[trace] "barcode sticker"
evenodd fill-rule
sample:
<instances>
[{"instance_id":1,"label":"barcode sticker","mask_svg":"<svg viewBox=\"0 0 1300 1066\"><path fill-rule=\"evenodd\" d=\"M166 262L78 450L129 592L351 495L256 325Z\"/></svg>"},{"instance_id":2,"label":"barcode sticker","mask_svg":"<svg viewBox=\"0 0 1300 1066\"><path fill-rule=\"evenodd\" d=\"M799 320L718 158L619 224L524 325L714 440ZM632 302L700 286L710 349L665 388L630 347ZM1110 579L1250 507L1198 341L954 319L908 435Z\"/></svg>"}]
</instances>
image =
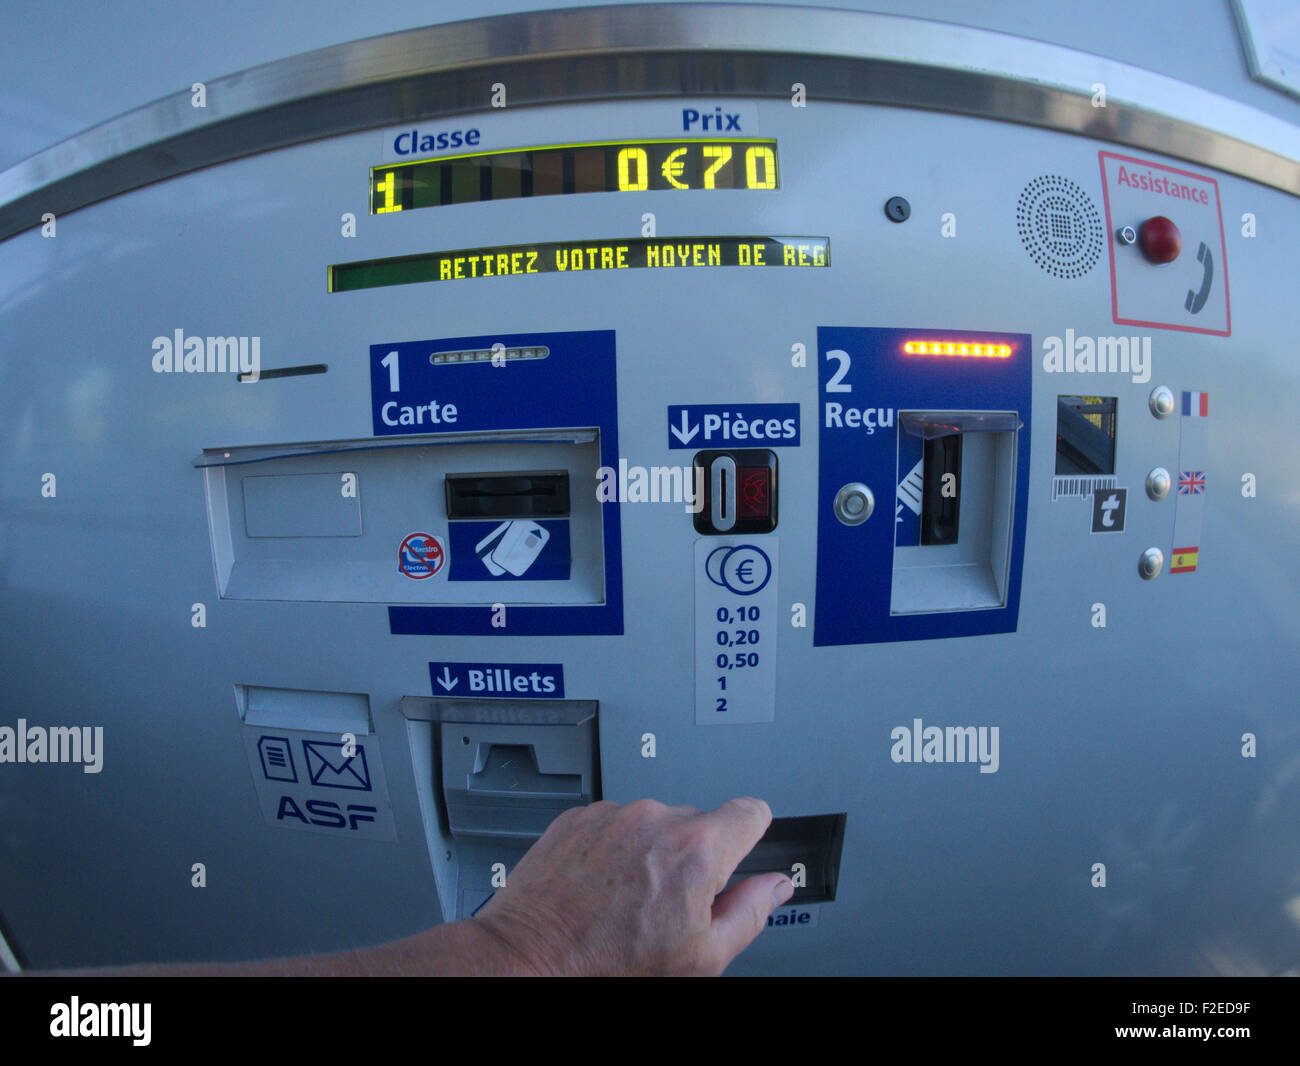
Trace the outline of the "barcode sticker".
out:
<instances>
[{"instance_id":1,"label":"barcode sticker","mask_svg":"<svg viewBox=\"0 0 1300 1066\"><path fill-rule=\"evenodd\" d=\"M1084 499L1090 498L1094 490L1116 488L1116 478L1112 476L1086 477L1068 477L1054 476L1052 500L1069 497Z\"/></svg>"}]
</instances>

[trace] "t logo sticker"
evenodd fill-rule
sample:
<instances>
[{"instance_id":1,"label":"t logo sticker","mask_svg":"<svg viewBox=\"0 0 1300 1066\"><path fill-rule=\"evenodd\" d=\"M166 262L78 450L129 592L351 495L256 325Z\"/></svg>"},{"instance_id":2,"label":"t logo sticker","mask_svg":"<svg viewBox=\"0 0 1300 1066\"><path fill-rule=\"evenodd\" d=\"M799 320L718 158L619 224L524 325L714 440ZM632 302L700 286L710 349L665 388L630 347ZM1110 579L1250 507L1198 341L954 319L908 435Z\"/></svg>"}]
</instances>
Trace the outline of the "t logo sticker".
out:
<instances>
[{"instance_id":1,"label":"t logo sticker","mask_svg":"<svg viewBox=\"0 0 1300 1066\"><path fill-rule=\"evenodd\" d=\"M1123 488L1102 488L1093 490L1091 533L1124 532L1127 489Z\"/></svg>"}]
</instances>

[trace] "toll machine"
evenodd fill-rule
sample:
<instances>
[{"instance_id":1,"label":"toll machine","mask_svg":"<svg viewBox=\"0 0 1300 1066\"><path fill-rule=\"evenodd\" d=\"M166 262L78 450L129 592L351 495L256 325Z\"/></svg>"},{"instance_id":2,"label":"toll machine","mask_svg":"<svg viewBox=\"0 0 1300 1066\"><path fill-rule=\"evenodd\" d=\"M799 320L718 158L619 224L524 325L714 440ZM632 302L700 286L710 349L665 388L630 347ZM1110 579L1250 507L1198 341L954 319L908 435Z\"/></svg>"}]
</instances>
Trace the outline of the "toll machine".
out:
<instances>
[{"instance_id":1,"label":"toll machine","mask_svg":"<svg viewBox=\"0 0 1300 1066\"><path fill-rule=\"evenodd\" d=\"M713 806L739 793L765 797L778 819L741 871L788 869L799 888L733 973L1275 973L1296 965L1296 569L1294 244L1300 235L1300 138L1286 27L1267 4L1244 0L1179 25L1214 61L1193 75L1161 44L1109 46L1074 16L1024 16L1026 33L857 11L745 5L633 5L505 15L357 40L203 83L103 125L0 172L3 449L0 907L9 962L42 966L300 953L370 944L475 913L559 811L602 798Z\"/></svg>"}]
</instances>

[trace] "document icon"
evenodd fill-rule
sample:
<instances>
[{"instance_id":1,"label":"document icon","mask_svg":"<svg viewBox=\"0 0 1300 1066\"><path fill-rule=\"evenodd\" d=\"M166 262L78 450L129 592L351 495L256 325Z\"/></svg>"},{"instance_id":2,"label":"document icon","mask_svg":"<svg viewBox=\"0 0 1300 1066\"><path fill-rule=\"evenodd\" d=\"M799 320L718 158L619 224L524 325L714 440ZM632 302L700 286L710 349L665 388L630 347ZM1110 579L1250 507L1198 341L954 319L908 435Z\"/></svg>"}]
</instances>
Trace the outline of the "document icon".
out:
<instances>
[{"instance_id":1,"label":"document icon","mask_svg":"<svg viewBox=\"0 0 1300 1066\"><path fill-rule=\"evenodd\" d=\"M372 786L363 746L357 744L355 756L344 756L342 751L344 745L340 742L316 741L302 740L310 782L317 786L370 791Z\"/></svg>"},{"instance_id":2,"label":"document icon","mask_svg":"<svg viewBox=\"0 0 1300 1066\"><path fill-rule=\"evenodd\" d=\"M282 737L263 735L258 742L258 749L265 778L269 780L277 780L296 783L297 779L289 739Z\"/></svg>"}]
</instances>

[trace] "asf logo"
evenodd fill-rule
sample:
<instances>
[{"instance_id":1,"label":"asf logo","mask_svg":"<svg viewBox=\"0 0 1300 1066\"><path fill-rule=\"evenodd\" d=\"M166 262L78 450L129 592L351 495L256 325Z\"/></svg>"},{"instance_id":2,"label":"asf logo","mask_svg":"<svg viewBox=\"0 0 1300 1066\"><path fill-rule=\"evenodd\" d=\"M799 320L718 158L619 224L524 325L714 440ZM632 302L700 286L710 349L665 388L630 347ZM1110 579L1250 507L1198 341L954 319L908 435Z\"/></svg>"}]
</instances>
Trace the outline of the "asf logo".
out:
<instances>
[{"instance_id":1,"label":"asf logo","mask_svg":"<svg viewBox=\"0 0 1300 1066\"><path fill-rule=\"evenodd\" d=\"M281 797L277 814L278 821L288 818L297 819L305 825L342 829L356 830L359 822L375 823L376 806L349 804L344 808L334 801L315 799L306 800L304 804L310 817L304 814L292 797L287 795Z\"/></svg>"}]
</instances>

